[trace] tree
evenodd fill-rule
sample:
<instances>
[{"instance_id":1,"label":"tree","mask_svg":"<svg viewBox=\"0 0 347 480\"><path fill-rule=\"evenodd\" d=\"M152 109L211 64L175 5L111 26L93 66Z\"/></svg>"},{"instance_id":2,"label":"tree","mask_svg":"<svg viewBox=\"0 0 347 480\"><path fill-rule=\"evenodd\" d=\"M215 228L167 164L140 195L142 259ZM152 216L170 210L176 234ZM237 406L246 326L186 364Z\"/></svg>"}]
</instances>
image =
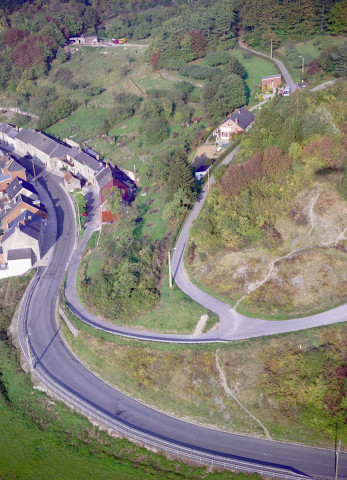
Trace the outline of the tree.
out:
<instances>
[{"instance_id":1,"label":"tree","mask_svg":"<svg viewBox=\"0 0 347 480\"><path fill-rule=\"evenodd\" d=\"M163 142L167 138L169 134L169 130L167 124L167 123L164 119L159 117L150 118L147 122L144 128L144 131L147 143L151 145L155 145Z\"/></svg>"},{"instance_id":2,"label":"tree","mask_svg":"<svg viewBox=\"0 0 347 480\"><path fill-rule=\"evenodd\" d=\"M185 35L182 39L180 43L180 53L183 59L187 62L194 60L195 56L195 54L192 49L191 46L191 36L189 35Z\"/></svg>"},{"instance_id":3,"label":"tree","mask_svg":"<svg viewBox=\"0 0 347 480\"><path fill-rule=\"evenodd\" d=\"M243 80L239 76L234 74L230 74L223 79L220 84L215 97L215 102L217 109L218 115L223 116L231 112L235 109L245 104L246 100L245 87Z\"/></svg>"},{"instance_id":4,"label":"tree","mask_svg":"<svg viewBox=\"0 0 347 480\"><path fill-rule=\"evenodd\" d=\"M161 53L160 51L157 51L153 52L150 59L150 63L151 65L154 70L158 69L161 55Z\"/></svg>"},{"instance_id":5,"label":"tree","mask_svg":"<svg viewBox=\"0 0 347 480\"><path fill-rule=\"evenodd\" d=\"M119 214L120 210L121 212L121 208L122 196L123 190L115 186L110 189L110 190L106 189L104 194L107 199L107 203L110 210L113 215Z\"/></svg>"},{"instance_id":6,"label":"tree","mask_svg":"<svg viewBox=\"0 0 347 480\"><path fill-rule=\"evenodd\" d=\"M66 40L63 34L62 33L53 22L49 22L43 29L41 29L39 33L44 37L52 38L56 41L59 46L61 46L65 44Z\"/></svg>"},{"instance_id":7,"label":"tree","mask_svg":"<svg viewBox=\"0 0 347 480\"><path fill-rule=\"evenodd\" d=\"M83 22L86 29L92 29L96 28L100 21L100 17L98 13L93 7L89 6L88 5L85 9L83 17Z\"/></svg>"},{"instance_id":8,"label":"tree","mask_svg":"<svg viewBox=\"0 0 347 480\"><path fill-rule=\"evenodd\" d=\"M332 7L329 12L328 16L329 30L332 34L336 35L341 34L347 34L347 18L346 14L347 8L347 0L343 0L335 3Z\"/></svg>"},{"instance_id":9,"label":"tree","mask_svg":"<svg viewBox=\"0 0 347 480\"><path fill-rule=\"evenodd\" d=\"M200 58L205 56L206 55L206 51L207 41L204 37L199 30L192 30L188 32L188 34L191 38L190 46L197 58Z\"/></svg>"},{"instance_id":10,"label":"tree","mask_svg":"<svg viewBox=\"0 0 347 480\"><path fill-rule=\"evenodd\" d=\"M20 44L12 51L11 55L13 60L16 65L24 69L28 68L36 64L43 63L44 60L43 55L43 46L39 44L40 37L33 36L29 36Z\"/></svg>"},{"instance_id":11,"label":"tree","mask_svg":"<svg viewBox=\"0 0 347 480\"><path fill-rule=\"evenodd\" d=\"M195 195L194 193L195 187L193 176L192 168L187 164L186 156L185 152L181 151L176 151L174 157L170 163L169 169L170 167L167 183L166 197L168 202L173 201L176 191L177 193L181 188L189 198L192 203Z\"/></svg>"},{"instance_id":12,"label":"tree","mask_svg":"<svg viewBox=\"0 0 347 480\"><path fill-rule=\"evenodd\" d=\"M4 36L3 40L5 44L13 48L14 47L25 38L28 34L24 31L20 29L14 28L10 28L6 33Z\"/></svg>"},{"instance_id":13,"label":"tree","mask_svg":"<svg viewBox=\"0 0 347 480\"><path fill-rule=\"evenodd\" d=\"M183 188L179 188L175 193L173 198L171 202L167 203L164 208L162 216L164 220L169 220L172 218L178 218L188 210L191 204L191 198Z\"/></svg>"},{"instance_id":14,"label":"tree","mask_svg":"<svg viewBox=\"0 0 347 480\"><path fill-rule=\"evenodd\" d=\"M231 57L228 63L227 69L228 73L234 74L237 75L243 79L247 77L247 72L245 68L244 67L235 56L231 56Z\"/></svg>"},{"instance_id":15,"label":"tree","mask_svg":"<svg viewBox=\"0 0 347 480\"><path fill-rule=\"evenodd\" d=\"M309 111L304 115L303 119L303 123L302 130L304 137L308 137L315 134L336 136L339 132L338 128L336 127L332 116L330 112L324 107L319 107L313 112Z\"/></svg>"}]
</instances>

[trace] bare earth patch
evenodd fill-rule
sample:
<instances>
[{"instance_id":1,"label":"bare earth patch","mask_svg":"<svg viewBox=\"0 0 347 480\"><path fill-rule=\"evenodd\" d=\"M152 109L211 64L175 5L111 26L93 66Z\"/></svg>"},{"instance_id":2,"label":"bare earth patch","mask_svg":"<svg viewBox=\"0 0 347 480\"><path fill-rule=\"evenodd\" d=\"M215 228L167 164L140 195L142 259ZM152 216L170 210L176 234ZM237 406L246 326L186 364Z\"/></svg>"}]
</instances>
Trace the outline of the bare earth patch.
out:
<instances>
[{"instance_id":1,"label":"bare earth patch","mask_svg":"<svg viewBox=\"0 0 347 480\"><path fill-rule=\"evenodd\" d=\"M316 182L312 188L308 188L298 194L289 213L277 220L275 227L282 239L280 247L271 251L260 245L247 250L236 252L225 251L212 257L207 253L197 254L190 267L193 277L200 283L224 296L243 313L253 316L278 317L293 317L312 313L338 305L347 301L347 203L340 198L332 185L326 182Z\"/></svg>"}]
</instances>

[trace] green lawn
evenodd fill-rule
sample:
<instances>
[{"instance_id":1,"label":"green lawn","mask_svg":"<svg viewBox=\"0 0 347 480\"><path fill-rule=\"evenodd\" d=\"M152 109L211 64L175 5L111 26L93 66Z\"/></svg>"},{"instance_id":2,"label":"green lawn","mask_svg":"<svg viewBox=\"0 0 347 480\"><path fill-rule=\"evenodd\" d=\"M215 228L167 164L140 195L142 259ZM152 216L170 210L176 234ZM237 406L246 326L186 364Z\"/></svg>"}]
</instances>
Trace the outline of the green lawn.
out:
<instances>
[{"instance_id":1,"label":"green lawn","mask_svg":"<svg viewBox=\"0 0 347 480\"><path fill-rule=\"evenodd\" d=\"M244 58L240 49L236 49L229 52L232 55L236 57L245 68L248 74L245 82L251 94L249 105L257 104L254 100L255 93L260 90L262 77L278 73L276 68L272 62L266 60L261 58L254 55Z\"/></svg>"},{"instance_id":2,"label":"green lawn","mask_svg":"<svg viewBox=\"0 0 347 480\"><path fill-rule=\"evenodd\" d=\"M133 322L132 327L136 325L162 332L170 333L171 332L192 333L196 326L202 315L207 313L209 316L209 329L219 321L218 316L202 307L185 294L174 284L172 288L169 287L168 271L166 274L163 278L163 282L161 290L161 296L159 305L155 309L140 316Z\"/></svg>"},{"instance_id":3,"label":"green lawn","mask_svg":"<svg viewBox=\"0 0 347 480\"><path fill-rule=\"evenodd\" d=\"M89 105L85 108L81 107L70 115L69 117L53 125L47 129L47 133L60 139L69 138L76 142L81 142L99 133L99 127L106 118L108 113L106 108L99 108L95 109Z\"/></svg>"}]
</instances>

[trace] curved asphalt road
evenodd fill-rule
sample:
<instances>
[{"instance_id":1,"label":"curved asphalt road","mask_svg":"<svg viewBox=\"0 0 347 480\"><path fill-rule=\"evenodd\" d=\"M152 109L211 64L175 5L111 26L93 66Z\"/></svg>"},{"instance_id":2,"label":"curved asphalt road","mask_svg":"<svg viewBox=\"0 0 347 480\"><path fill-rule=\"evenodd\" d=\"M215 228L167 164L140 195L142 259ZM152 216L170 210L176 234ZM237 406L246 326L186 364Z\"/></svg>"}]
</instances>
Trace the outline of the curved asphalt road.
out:
<instances>
[{"instance_id":1,"label":"curved asphalt road","mask_svg":"<svg viewBox=\"0 0 347 480\"><path fill-rule=\"evenodd\" d=\"M50 192L53 204L47 204L48 212L48 222L57 222L57 240L50 264L35 276L23 299L18 324L19 341L27 359L26 336L29 340L31 355L34 360L34 373L48 386L71 404L107 425L139 439L148 444L153 444L160 448L207 462L217 464L223 464L230 468L236 467L239 461L239 468L244 470L248 469L270 474L285 475L291 472L289 478L294 478L296 474L308 474L316 478L334 478L335 451L330 451L276 442L230 434L184 422L168 416L149 408L116 390L91 373L71 352L63 341L56 323L56 308L58 291L75 242L75 221L69 200L62 192L58 179L49 174L40 179L41 187L46 187ZM340 478L347 477L347 455L340 454Z\"/></svg>"},{"instance_id":2,"label":"curved asphalt road","mask_svg":"<svg viewBox=\"0 0 347 480\"><path fill-rule=\"evenodd\" d=\"M269 59L277 64L286 82L286 85L291 87L291 92L295 91L297 89L297 85L293 81L288 71L283 63L279 60L275 58L271 58L271 56L261 53L248 47L239 36L238 42L240 47L253 53L256 55L259 55Z\"/></svg>"},{"instance_id":3,"label":"curved asphalt road","mask_svg":"<svg viewBox=\"0 0 347 480\"><path fill-rule=\"evenodd\" d=\"M198 216L208 195L207 185L206 184L198 200L189 215L178 238L172 260L172 269L174 280L180 289L195 301L219 316L220 322L217 330L207 333L194 336L182 334L165 334L133 329L116 325L92 315L80 302L76 293L76 279L79 266L88 238L95 229L92 219L78 248L73 254L68 271L66 281L65 295L72 312L84 322L96 328L115 334L146 340L189 343L224 341L237 340L297 331L340 322L345 322L347 318L347 304L316 315L283 321L268 321L241 315L228 305L201 290L190 281L185 270L183 259L185 248L189 238L189 232L192 223ZM238 147L223 160L224 165L230 163L239 147ZM210 178L210 186L214 181L214 177Z\"/></svg>"}]
</instances>

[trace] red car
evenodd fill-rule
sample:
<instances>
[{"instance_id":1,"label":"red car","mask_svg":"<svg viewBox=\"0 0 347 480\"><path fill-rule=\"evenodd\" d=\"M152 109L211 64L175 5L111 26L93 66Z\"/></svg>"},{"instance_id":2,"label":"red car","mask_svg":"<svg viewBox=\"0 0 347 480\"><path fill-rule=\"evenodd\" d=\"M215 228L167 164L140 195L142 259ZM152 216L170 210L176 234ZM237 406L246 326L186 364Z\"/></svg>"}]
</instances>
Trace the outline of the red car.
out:
<instances>
[{"instance_id":1,"label":"red car","mask_svg":"<svg viewBox=\"0 0 347 480\"><path fill-rule=\"evenodd\" d=\"M84 215L84 217L88 215L87 211L86 213L85 211L82 215L83 217Z\"/></svg>"}]
</instances>

